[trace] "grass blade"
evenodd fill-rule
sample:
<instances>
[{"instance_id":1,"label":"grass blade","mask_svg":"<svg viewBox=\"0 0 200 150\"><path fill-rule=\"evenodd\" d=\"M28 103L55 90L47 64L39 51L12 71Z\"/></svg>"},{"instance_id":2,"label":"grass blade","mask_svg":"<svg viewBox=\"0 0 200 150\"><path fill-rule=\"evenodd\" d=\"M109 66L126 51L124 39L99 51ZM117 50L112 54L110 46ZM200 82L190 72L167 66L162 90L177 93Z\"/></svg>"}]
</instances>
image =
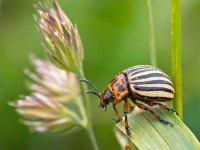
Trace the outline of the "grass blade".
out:
<instances>
[{"instance_id":1,"label":"grass blade","mask_svg":"<svg viewBox=\"0 0 200 150\"><path fill-rule=\"evenodd\" d=\"M149 38L149 42L150 56L150 63L152 66L156 66L157 62L156 64L156 49L155 34L154 27L153 16L151 4L151 0L146 0L147 13L148 21Z\"/></svg>"},{"instance_id":2,"label":"grass blade","mask_svg":"<svg viewBox=\"0 0 200 150\"><path fill-rule=\"evenodd\" d=\"M153 118L151 114L149 112L145 112L136 108L130 115L129 113L128 120L129 124L131 133L132 136L130 138L131 142L139 148L139 149L144 150L148 149L149 150L161 150L159 149L166 150L172 150L170 149L179 150L189 150L200 149L200 145L198 141L191 131L189 129L177 116L170 112L156 108L153 110L158 114L164 119L172 123L174 127L164 125L157 120ZM124 127L124 119L123 121L117 124L116 123L117 128L123 132L125 135L126 133Z\"/></svg>"}]
</instances>

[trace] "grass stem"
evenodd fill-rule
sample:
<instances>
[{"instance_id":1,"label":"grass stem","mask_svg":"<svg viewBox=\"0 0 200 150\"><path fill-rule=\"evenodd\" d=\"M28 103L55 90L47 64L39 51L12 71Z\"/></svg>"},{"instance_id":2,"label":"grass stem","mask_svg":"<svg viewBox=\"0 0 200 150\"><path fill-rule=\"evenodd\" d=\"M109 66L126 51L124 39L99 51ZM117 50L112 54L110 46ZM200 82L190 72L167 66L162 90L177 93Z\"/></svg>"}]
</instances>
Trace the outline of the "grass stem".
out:
<instances>
[{"instance_id":1,"label":"grass stem","mask_svg":"<svg viewBox=\"0 0 200 150\"><path fill-rule=\"evenodd\" d=\"M87 131L88 136L91 141L91 142L93 145L94 150L99 150L99 149L95 136L94 131L92 126L91 113L90 103L90 99L89 95L85 94L85 91L89 90L88 89L87 85L85 84L80 84L80 85L82 92L85 103L86 113L88 120L88 124L86 129ZM83 70L81 70L78 76L79 76L79 79L85 79L85 76Z\"/></svg>"},{"instance_id":2,"label":"grass stem","mask_svg":"<svg viewBox=\"0 0 200 150\"><path fill-rule=\"evenodd\" d=\"M172 49L172 78L175 88L176 93L175 96L173 103L174 108L176 109L181 119L183 118L182 101L182 78L181 59L181 36L180 17L180 0L171 0L171 31Z\"/></svg>"},{"instance_id":3,"label":"grass stem","mask_svg":"<svg viewBox=\"0 0 200 150\"><path fill-rule=\"evenodd\" d=\"M155 36L154 25L153 21L153 17L151 5L151 0L146 0L147 12L148 21L149 39L150 56L150 63L152 66L156 66L156 51Z\"/></svg>"}]
</instances>

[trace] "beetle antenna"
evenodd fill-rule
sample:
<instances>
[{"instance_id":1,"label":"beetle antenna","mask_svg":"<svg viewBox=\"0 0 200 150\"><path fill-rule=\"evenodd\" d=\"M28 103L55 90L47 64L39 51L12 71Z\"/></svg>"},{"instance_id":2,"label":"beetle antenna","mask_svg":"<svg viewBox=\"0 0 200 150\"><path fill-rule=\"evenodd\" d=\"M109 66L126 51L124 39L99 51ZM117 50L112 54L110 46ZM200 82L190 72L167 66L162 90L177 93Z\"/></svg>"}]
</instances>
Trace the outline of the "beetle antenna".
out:
<instances>
[{"instance_id":1,"label":"beetle antenna","mask_svg":"<svg viewBox=\"0 0 200 150\"><path fill-rule=\"evenodd\" d=\"M94 84L89 81L85 79L81 79L78 81L86 83L94 88L96 92L97 93L95 94L100 93ZM87 92L88 92L88 91L87 90ZM93 92L93 94L94 94L94 93Z\"/></svg>"},{"instance_id":2,"label":"beetle antenna","mask_svg":"<svg viewBox=\"0 0 200 150\"><path fill-rule=\"evenodd\" d=\"M92 94L98 96L101 100L100 94L99 94L96 92L92 90L89 90L84 93L88 94Z\"/></svg>"}]
</instances>

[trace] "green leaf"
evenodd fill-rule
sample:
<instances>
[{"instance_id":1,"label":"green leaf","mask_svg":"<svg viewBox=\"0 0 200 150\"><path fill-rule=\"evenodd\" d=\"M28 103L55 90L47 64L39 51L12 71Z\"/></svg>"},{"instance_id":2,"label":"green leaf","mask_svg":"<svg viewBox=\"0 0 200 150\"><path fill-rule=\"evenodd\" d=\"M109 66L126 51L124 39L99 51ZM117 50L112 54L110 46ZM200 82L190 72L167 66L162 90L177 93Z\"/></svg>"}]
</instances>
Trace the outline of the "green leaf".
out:
<instances>
[{"instance_id":1,"label":"green leaf","mask_svg":"<svg viewBox=\"0 0 200 150\"><path fill-rule=\"evenodd\" d=\"M131 135L130 139L132 143L142 150L161 150L159 149L166 150L172 149L177 150L195 150L200 149L200 145L199 142L193 134L185 124L174 114L165 110L156 108L152 110L158 114L164 119L167 121L171 122L173 124L172 128L170 125L165 125L161 123L157 120L148 112L143 111L136 108L133 112L128 115L128 121L131 133ZM117 124L116 123L117 128L121 130L124 134L126 134L124 126L124 120Z\"/></svg>"}]
</instances>

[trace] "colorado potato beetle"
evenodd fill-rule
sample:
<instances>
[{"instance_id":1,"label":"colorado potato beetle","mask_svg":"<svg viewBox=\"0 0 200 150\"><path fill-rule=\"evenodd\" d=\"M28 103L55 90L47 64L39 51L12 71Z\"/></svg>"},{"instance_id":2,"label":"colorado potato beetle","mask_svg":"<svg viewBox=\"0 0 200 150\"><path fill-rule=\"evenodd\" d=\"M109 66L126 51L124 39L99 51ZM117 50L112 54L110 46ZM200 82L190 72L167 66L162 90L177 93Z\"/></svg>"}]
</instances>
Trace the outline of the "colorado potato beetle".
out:
<instances>
[{"instance_id":1,"label":"colorado potato beetle","mask_svg":"<svg viewBox=\"0 0 200 150\"><path fill-rule=\"evenodd\" d=\"M149 106L159 105L163 109L177 113L173 108L170 108L167 104L161 103L167 101L168 101L173 99L175 91L172 84L171 80L168 75L167 75L159 69L155 67L147 65L137 65L139 66L134 66L126 69L121 72L112 79L108 84L105 90L101 94L98 90L91 82L85 79L79 80L86 83L94 88L94 90L90 90L86 91L86 94L94 94L100 98L100 107L107 109L107 104L112 103L115 112L118 119L117 122L121 121L122 118L115 106L123 100L124 102L124 109L123 107L125 118L125 127L127 135L131 136L128 123L127 113L129 108L133 108L132 104L127 100L130 99L138 107L143 110L148 111L153 115L153 117L157 119L162 123L166 125L172 125L171 123L161 118L161 117L148 107Z\"/></svg>"}]
</instances>

